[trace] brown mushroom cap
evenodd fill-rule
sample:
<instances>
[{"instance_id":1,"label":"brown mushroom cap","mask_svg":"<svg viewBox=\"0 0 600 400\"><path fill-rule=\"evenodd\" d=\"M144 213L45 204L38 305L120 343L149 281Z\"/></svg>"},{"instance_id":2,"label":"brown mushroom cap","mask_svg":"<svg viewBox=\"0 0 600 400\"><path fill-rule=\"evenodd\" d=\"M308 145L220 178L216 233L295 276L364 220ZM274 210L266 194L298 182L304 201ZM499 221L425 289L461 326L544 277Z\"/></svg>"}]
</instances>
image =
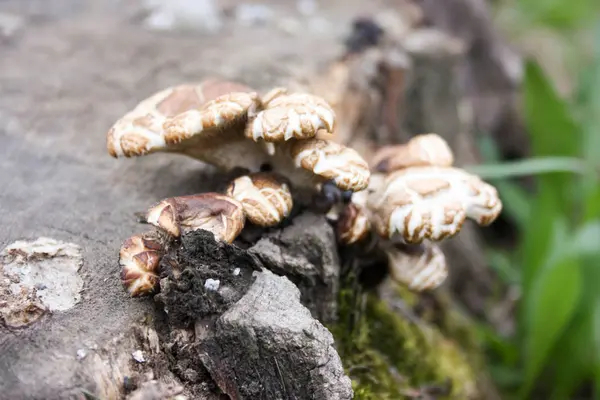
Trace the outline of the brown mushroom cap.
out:
<instances>
[{"instance_id":1,"label":"brown mushroom cap","mask_svg":"<svg viewBox=\"0 0 600 400\"><path fill-rule=\"evenodd\" d=\"M429 244L420 246L420 249L408 252L404 250L395 248L387 249L388 263L391 278L395 281L405 285L410 289L416 291L432 290L438 287L444 282L448 275L448 270L445 257L441 249L437 246Z\"/></svg>"},{"instance_id":2,"label":"brown mushroom cap","mask_svg":"<svg viewBox=\"0 0 600 400\"><path fill-rule=\"evenodd\" d=\"M419 243L426 239L437 241L458 234L467 216L483 226L488 225L495 220L502 210L502 204L495 188L463 170L456 168L430 167L413 167L397 171L387 176L379 189L369 195L369 207L374 216L373 221L376 230L383 238L390 238L398 233L407 243Z\"/></svg>"},{"instance_id":3,"label":"brown mushroom cap","mask_svg":"<svg viewBox=\"0 0 600 400\"><path fill-rule=\"evenodd\" d=\"M245 222L245 218L242 204L233 198L217 193L204 193L195 195L174 197L163 200L155 206L149 209L147 216L148 223L157 226L174 237L178 237L186 233L200 229L212 232L217 240L221 240L229 243L233 242L243 229Z\"/></svg>"},{"instance_id":4,"label":"brown mushroom cap","mask_svg":"<svg viewBox=\"0 0 600 400\"><path fill-rule=\"evenodd\" d=\"M227 195L239 201L243 206L246 217L251 223L261 226L266 227L274 226L280 223L291 212L293 204L292 195L288 186L280 177L273 173L257 173L237 178L231 183L226 191Z\"/></svg>"},{"instance_id":5,"label":"brown mushroom cap","mask_svg":"<svg viewBox=\"0 0 600 400\"><path fill-rule=\"evenodd\" d=\"M119 262L122 268L121 273L121 278L122 282L132 297L140 296L146 294L152 293L157 287L159 279L157 272L160 260L163 254L163 247L160 242L148 234L132 236L124 242L120 250Z\"/></svg>"},{"instance_id":6,"label":"brown mushroom cap","mask_svg":"<svg viewBox=\"0 0 600 400\"><path fill-rule=\"evenodd\" d=\"M314 137L320 129L324 129L331 133L334 129L335 115L333 109L321 98L307 93L284 94L278 93L275 97L267 100L264 110L258 113L254 119L248 124L245 133L246 137L258 141L262 139L267 142L277 142L293 139L306 139Z\"/></svg>"},{"instance_id":7,"label":"brown mushroom cap","mask_svg":"<svg viewBox=\"0 0 600 400\"><path fill-rule=\"evenodd\" d=\"M366 208L354 203L348 203L342 210L336 224L336 233L340 242L346 245L351 245L366 238L371 230L371 223Z\"/></svg>"},{"instance_id":8,"label":"brown mushroom cap","mask_svg":"<svg viewBox=\"0 0 600 400\"><path fill-rule=\"evenodd\" d=\"M294 141L290 150L296 166L301 167L321 177L325 180L332 180L341 190L360 191L366 189L369 183L370 175L368 164L355 150L334 142L327 140L313 138L311 139Z\"/></svg>"},{"instance_id":9,"label":"brown mushroom cap","mask_svg":"<svg viewBox=\"0 0 600 400\"><path fill-rule=\"evenodd\" d=\"M199 84L183 84L160 91L138 104L134 109L116 122L107 134L107 151L114 157L123 156L127 157L140 156L156 152L171 152L182 153L222 168L229 169L247 164L259 165L265 160L264 152L254 143L245 139L242 133L249 109L257 106L259 102L258 94L250 88L242 84L216 79L208 79ZM252 160L258 156L259 160ZM245 153L244 157L238 156Z\"/></svg>"},{"instance_id":10,"label":"brown mushroom cap","mask_svg":"<svg viewBox=\"0 0 600 400\"><path fill-rule=\"evenodd\" d=\"M452 166L454 159L453 154L448 144L443 138L435 133L417 135L406 144L382 147L374 156L371 163L376 171L384 173L389 173L404 168L418 166L433 166L448 167Z\"/></svg>"}]
</instances>

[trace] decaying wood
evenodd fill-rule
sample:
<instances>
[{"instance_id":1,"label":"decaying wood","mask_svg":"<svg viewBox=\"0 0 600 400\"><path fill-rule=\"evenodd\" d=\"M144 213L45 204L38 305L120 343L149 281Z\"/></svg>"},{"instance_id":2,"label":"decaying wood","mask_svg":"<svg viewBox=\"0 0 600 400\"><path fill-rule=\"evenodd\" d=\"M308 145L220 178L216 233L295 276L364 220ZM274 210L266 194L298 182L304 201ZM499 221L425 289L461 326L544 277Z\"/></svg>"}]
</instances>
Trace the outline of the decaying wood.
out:
<instances>
[{"instance_id":1,"label":"decaying wood","mask_svg":"<svg viewBox=\"0 0 600 400\"><path fill-rule=\"evenodd\" d=\"M389 43L342 58L338 32L295 39L272 27L264 30L234 29L217 39L187 32L151 33L139 27L140 11L126 3L115 21L115 10L108 3L97 0L92 8L71 8L63 19L49 13L43 23L25 27L22 34L3 44L3 75L0 79L0 123L2 169L0 184L8 190L2 195L0 243L3 247L19 239L47 236L75 243L84 249L80 275L85 282L81 302L71 309L46 315L22 330L0 325L0 393L11 399L78 398L94 395L104 398L175 398L224 399L223 391L233 398L253 398L277 392L272 398L303 398L307 390L317 398L345 399L351 396L350 382L344 374L329 333L315 317L327 321L334 318L339 269L335 255L332 231L322 218L305 217L283 231L272 231L256 244L247 266L239 265L240 285L232 285L234 274L219 278L208 266L219 265L223 274L227 260L183 264L186 279L173 279L162 302L129 298L119 282L118 247L125 238L145 230L133 215L165 197L215 190L223 184L225 178L195 161L165 155L115 162L105 151L105 133L112 123L138 100L163 87L219 74L265 91L276 85L321 88L323 95L339 109L338 137L366 154L382 143L401 142L416 129L435 129L449 138L469 130L462 127L456 93L437 74L455 83L452 66L459 54L428 53L418 46L409 49ZM199 286L198 308L182 307L170 314L163 306L187 303L185 288ZM473 251L481 248L473 239L461 254L470 254L464 278L483 266ZM252 281L253 262L276 273L261 272ZM212 279L208 287L224 283L219 297L207 289L206 279ZM286 360L295 345L311 350ZM181 326L172 320L182 316L195 321ZM350 21L340 22L334 7L336 25L350 26ZM452 140L454 150L460 153L458 139ZM51 11L59 0L45 2ZM258 52L255 43L265 44L266 50ZM275 362L259 357L263 354L273 355ZM243 362L226 358L237 353ZM410 17L407 27L419 19ZM247 347L232 349L241 342ZM250 366L258 369L245 375ZM413 28L397 30L406 34Z\"/></svg>"}]
</instances>

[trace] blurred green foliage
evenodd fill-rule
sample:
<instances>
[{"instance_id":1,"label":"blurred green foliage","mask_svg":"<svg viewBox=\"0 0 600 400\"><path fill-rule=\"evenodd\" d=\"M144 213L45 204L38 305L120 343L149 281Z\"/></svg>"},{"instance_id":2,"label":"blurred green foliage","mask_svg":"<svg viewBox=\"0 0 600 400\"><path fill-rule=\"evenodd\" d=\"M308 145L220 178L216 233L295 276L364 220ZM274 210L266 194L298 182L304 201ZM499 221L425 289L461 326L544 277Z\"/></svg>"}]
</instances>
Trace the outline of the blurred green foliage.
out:
<instances>
[{"instance_id":1,"label":"blurred green foliage","mask_svg":"<svg viewBox=\"0 0 600 400\"><path fill-rule=\"evenodd\" d=\"M569 98L561 97L541 67L533 61L526 62L523 86L524 115L532 146L533 158L512 163L491 164L470 168L497 186L505 206L505 212L516 224L521 234L517 251L490 251L490 263L507 284L518 288L520 293L516 333L511 337L501 337L488 327L481 328L491 353L492 372L509 397L521 398L568 399L580 393L600 399L600 21L597 11L600 5L599 1L521 0L515 6L523 21L559 31L578 28L595 22L593 58L578 75L578 86ZM536 190L532 195L515 183L514 176L536 175ZM494 146L486 141L481 148L491 162L499 162Z\"/></svg>"}]
</instances>

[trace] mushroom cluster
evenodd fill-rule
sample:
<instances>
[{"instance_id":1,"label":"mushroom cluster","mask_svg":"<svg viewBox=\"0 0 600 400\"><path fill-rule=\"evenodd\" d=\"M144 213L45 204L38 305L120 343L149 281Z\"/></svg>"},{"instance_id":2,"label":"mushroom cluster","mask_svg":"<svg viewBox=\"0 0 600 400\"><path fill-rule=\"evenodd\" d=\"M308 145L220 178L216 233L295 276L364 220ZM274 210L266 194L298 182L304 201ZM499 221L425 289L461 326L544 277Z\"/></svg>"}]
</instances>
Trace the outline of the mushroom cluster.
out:
<instances>
[{"instance_id":1,"label":"mushroom cluster","mask_svg":"<svg viewBox=\"0 0 600 400\"><path fill-rule=\"evenodd\" d=\"M370 170L367 162L354 150L330 140L317 138L319 131L333 132L336 121L334 111L322 98L306 93L290 93L284 88L276 88L263 95L243 84L217 79L209 79L197 84L184 84L165 89L144 100L115 123L107 133L107 150L114 157L135 157L161 152L182 154L212 165L223 171L244 170L244 175L234 179L223 193L206 193L169 198L150 208L146 215L147 221L159 230L131 237L124 242L120 254L123 282L132 296L150 293L156 288L158 281L157 268L167 245L187 232L202 229L212 232L216 239L232 243L241 232L246 222L265 227L274 227L289 215L294 204L293 195L301 192L328 198L327 192L332 187L347 194L366 190L370 180Z\"/></svg>"},{"instance_id":2,"label":"mushroom cluster","mask_svg":"<svg viewBox=\"0 0 600 400\"><path fill-rule=\"evenodd\" d=\"M384 147L375 154L372 161L373 170L368 189L353 194L351 201L345 205L337 217L336 228L339 240L344 246L362 242L369 242L368 238L387 253L390 277L416 291L436 288L443 283L448 273L444 256L438 245L440 241L456 235L468 218L483 226L491 224L501 212L502 204L496 189L476 176L453 166L454 157L447 143L440 136L431 133L415 136L406 144Z\"/></svg>"}]
</instances>

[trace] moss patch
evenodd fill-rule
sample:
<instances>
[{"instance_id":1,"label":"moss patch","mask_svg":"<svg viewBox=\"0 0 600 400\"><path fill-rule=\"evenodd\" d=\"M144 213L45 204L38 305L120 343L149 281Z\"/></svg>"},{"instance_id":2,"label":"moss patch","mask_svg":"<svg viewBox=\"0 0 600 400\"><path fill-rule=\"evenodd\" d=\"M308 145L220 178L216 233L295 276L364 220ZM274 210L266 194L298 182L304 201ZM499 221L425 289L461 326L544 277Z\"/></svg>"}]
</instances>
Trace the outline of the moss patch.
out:
<instances>
[{"instance_id":1,"label":"moss patch","mask_svg":"<svg viewBox=\"0 0 600 400\"><path fill-rule=\"evenodd\" d=\"M352 379L355 392L355 399L367 400L376 399L380 400L410 398L420 391L426 391L437 398L458 399L471 399L478 398L475 367L470 363L469 358L455 342L444 337L438 329L425 323L414 323L396 313L374 293L361 293L352 280L348 280L340 292L339 319L335 325L329 327L334 336L347 373Z\"/></svg>"}]
</instances>

